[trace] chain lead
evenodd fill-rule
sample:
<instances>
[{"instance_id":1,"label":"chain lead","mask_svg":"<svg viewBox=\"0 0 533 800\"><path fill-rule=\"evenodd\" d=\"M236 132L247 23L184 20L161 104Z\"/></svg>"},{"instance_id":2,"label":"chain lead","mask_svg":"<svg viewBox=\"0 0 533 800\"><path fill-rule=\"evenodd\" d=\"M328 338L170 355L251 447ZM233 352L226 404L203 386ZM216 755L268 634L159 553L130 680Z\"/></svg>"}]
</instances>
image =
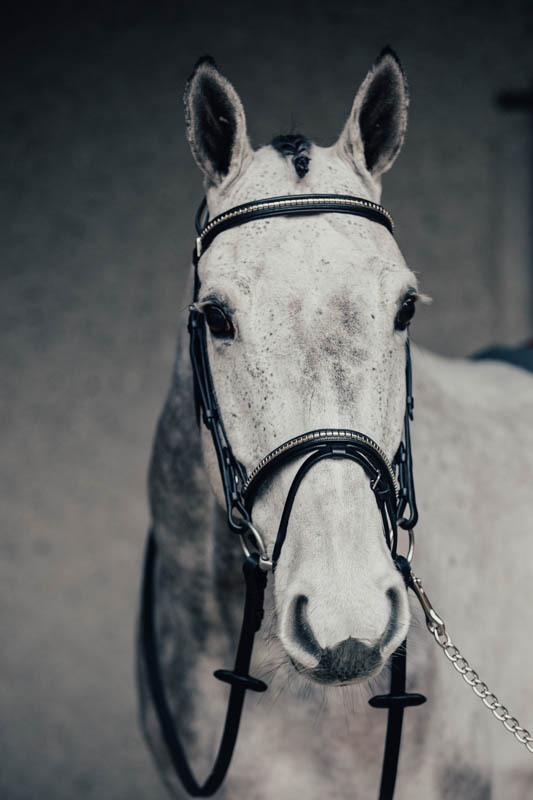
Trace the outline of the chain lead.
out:
<instances>
[{"instance_id":1,"label":"chain lead","mask_svg":"<svg viewBox=\"0 0 533 800\"><path fill-rule=\"evenodd\" d=\"M480 678L478 673L470 665L468 661L452 641L448 633L444 622L434 609L420 581L411 570L409 578L410 585L421 605L426 617L427 627L437 643L453 666L473 692L503 725L508 732L512 733L519 743L525 746L529 753L533 754L533 737L527 729L521 726L518 720L510 714L507 708L501 703L497 697Z\"/></svg>"}]
</instances>

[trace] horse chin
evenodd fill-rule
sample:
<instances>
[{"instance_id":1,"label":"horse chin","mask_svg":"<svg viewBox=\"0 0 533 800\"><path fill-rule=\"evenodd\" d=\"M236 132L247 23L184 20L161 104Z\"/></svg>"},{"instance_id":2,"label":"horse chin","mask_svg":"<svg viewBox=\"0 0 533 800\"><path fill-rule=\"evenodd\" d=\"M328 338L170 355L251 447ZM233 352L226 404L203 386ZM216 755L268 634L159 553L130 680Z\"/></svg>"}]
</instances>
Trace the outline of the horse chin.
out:
<instances>
[{"instance_id":1,"label":"horse chin","mask_svg":"<svg viewBox=\"0 0 533 800\"><path fill-rule=\"evenodd\" d=\"M387 661L376 654L376 658L371 662L364 665L360 664L346 664L340 668L332 663L331 652L327 649L315 667L305 666L289 655L290 660L294 668L299 674L313 682L325 686L345 686L363 683L379 674Z\"/></svg>"},{"instance_id":2,"label":"horse chin","mask_svg":"<svg viewBox=\"0 0 533 800\"><path fill-rule=\"evenodd\" d=\"M384 665L382 664L367 673L345 679L337 678L333 676L329 676L319 670L311 670L308 668L302 667L295 662L292 663L297 672L307 679L322 686L339 687L344 687L352 685L361 684L378 675L381 671Z\"/></svg>"}]
</instances>

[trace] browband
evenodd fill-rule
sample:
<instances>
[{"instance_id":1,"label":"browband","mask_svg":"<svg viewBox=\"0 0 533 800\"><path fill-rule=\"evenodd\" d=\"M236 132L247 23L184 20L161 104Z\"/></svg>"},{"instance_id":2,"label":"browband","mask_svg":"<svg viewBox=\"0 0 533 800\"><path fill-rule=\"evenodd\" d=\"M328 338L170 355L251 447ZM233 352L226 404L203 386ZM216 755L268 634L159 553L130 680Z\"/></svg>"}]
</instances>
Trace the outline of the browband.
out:
<instances>
[{"instance_id":1,"label":"browband","mask_svg":"<svg viewBox=\"0 0 533 800\"><path fill-rule=\"evenodd\" d=\"M390 233L394 234L394 224L391 216L384 207L368 199L345 195L321 194L300 195L275 197L236 206L216 216L213 220L202 223L206 208L205 198L200 207L196 219L197 238L193 259L195 264L209 246L218 233L251 220L277 216L316 214L326 212L342 213L365 217L386 227Z\"/></svg>"}]
</instances>

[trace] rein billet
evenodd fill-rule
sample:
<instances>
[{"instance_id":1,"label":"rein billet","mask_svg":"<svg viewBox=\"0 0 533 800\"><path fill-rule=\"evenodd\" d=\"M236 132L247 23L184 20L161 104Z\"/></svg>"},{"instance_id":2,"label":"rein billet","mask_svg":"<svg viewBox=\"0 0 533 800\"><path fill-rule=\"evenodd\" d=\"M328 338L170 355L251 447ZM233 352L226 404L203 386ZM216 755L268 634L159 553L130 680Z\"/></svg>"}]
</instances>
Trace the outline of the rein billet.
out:
<instances>
[{"instance_id":1,"label":"rein billet","mask_svg":"<svg viewBox=\"0 0 533 800\"><path fill-rule=\"evenodd\" d=\"M249 475L233 453L224 425L209 364L204 316L196 306L200 285L197 263L218 234L247 222L268 217L325 213L341 213L359 216L381 225L393 234L394 228L391 216L381 205L363 198L327 194L275 197L235 207L208 221L205 198L196 215L197 238L193 254L194 276L194 294L188 325L197 417L210 432L222 479L228 528L239 536L244 555L243 571L246 589L242 626L233 670L216 670L215 677L231 686L224 728L214 765L205 783L199 784L193 774L177 731L162 679L154 619L157 546L153 529L149 534L144 567L140 626L142 651L148 686L170 760L186 791L192 796L211 796L220 787L227 773L235 746L246 691L264 692L268 687L264 682L249 675L254 638L262 623L264 594L268 572L273 571L281 555L293 503L302 481L315 464L326 458L349 459L362 467L368 478L382 517L385 538L395 564L421 604L429 630L455 668L484 704L517 740L533 754L533 737L508 711L480 678L450 639L443 621L430 602L420 580L414 574L411 567L414 550L414 528L418 520L414 486L410 431L414 408L409 339L407 335L405 351L406 398L403 437L392 464L377 443L363 433L345 429L323 429L306 432L278 446L261 460ZM379 796L379 800L392 800L394 792L399 758L404 707L422 705L426 699L422 694L406 692L406 640L392 656L390 693L369 699L370 706L389 709ZM288 492L272 554L268 553L262 536L252 521L253 502L260 486L284 464L305 455L305 459L298 469ZM409 539L407 556L398 553L398 527L407 532Z\"/></svg>"}]
</instances>

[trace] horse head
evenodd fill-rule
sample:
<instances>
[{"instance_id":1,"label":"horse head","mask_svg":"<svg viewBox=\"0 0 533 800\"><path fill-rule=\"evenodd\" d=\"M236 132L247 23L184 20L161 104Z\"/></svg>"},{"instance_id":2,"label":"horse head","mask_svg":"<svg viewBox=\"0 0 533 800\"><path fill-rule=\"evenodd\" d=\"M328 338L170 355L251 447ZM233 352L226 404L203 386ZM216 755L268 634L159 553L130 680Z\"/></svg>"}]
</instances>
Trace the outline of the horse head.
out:
<instances>
[{"instance_id":1,"label":"horse head","mask_svg":"<svg viewBox=\"0 0 533 800\"><path fill-rule=\"evenodd\" d=\"M196 306L205 316L210 370L225 428L235 456L249 472L266 453L300 433L316 429L356 429L374 439L391 462L401 442L405 405L405 342L417 295L416 280L388 229L368 219L340 214L326 214L259 219L220 233L198 263L199 291ZM378 673L406 635L410 620L406 589L383 535L383 522L365 471L351 460L326 458L309 470L295 498L284 545L274 576L277 635L295 667L312 680L331 685L362 681ZM207 205L211 218L237 205L283 195L314 194L354 195L378 203L381 192L381 175L391 167L403 143L407 121L408 91L403 71L393 52L387 49L378 58L357 92L350 115L336 143L322 148L300 135L278 136L268 145L253 149L248 139L244 109L237 92L208 57L198 62L185 92L187 130L192 152L205 178ZM252 517L271 552L289 488L302 458L284 464L258 491ZM213 488L223 503L218 463L207 430L202 435L204 462Z\"/></svg>"}]
</instances>

